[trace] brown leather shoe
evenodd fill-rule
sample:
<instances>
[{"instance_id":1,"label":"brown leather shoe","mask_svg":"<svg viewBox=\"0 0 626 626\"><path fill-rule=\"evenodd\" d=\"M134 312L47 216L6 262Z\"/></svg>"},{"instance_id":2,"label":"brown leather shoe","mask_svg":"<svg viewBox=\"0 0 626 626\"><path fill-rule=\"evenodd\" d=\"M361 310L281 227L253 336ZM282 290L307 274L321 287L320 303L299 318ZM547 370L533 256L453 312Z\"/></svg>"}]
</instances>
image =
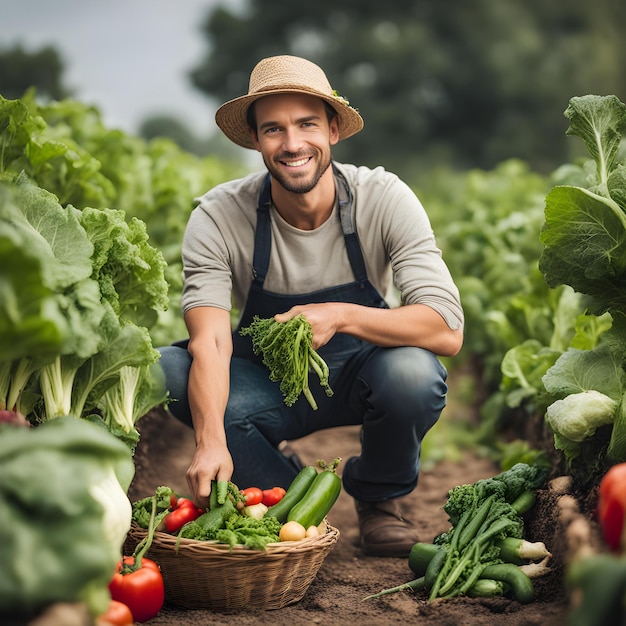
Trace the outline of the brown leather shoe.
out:
<instances>
[{"instance_id":1,"label":"brown leather shoe","mask_svg":"<svg viewBox=\"0 0 626 626\"><path fill-rule=\"evenodd\" d=\"M370 503L355 501L359 522L361 546L365 555L385 557L408 557L411 549L419 540L416 530L412 523L403 516L399 501L394 499L380 502Z\"/></svg>"}]
</instances>

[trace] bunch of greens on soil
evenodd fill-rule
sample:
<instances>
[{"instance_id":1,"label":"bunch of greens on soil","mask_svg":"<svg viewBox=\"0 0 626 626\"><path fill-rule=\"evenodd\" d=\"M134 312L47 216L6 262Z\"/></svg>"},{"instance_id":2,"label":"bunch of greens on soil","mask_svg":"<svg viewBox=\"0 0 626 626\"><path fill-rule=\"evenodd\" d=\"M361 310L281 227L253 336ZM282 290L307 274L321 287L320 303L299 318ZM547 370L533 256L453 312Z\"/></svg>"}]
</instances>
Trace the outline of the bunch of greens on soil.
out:
<instances>
[{"instance_id":1,"label":"bunch of greens on soil","mask_svg":"<svg viewBox=\"0 0 626 626\"><path fill-rule=\"evenodd\" d=\"M493 477L453 487L444 508L451 524L449 531L436 537L432 544L418 543L414 545L409 558L409 567L419 578L368 597L372 598L407 589L415 590L424 589L428 591L430 600L460 596L489 596L510 594L521 602L529 602L535 597L531 577L546 573L546 566L531 562L551 557L543 542L532 543L524 539L524 524L522 516L534 506L537 490L544 482L550 469L546 466L518 463L511 468Z\"/></svg>"},{"instance_id":2,"label":"bunch of greens on soil","mask_svg":"<svg viewBox=\"0 0 626 626\"><path fill-rule=\"evenodd\" d=\"M270 369L270 380L279 382L286 406L292 406L302 393L313 409L318 409L317 404L309 387L309 371L311 370L317 374L320 384L328 396L332 396L333 392L329 384L329 370L327 364L313 348L311 325L301 314L285 322L279 323L273 318L263 319L256 315L249 327L240 329L240 335L251 337L254 353L263 357L263 363Z\"/></svg>"},{"instance_id":3,"label":"bunch of greens on soil","mask_svg":"<svg viewBox=\"0 0 626 626\"><path fill-rule=\"evenodd\" d=\"M430 591L430 598L465 595L480 577L487 566L501 563L499 542L507 537L522 539L524 530L522 515L534 505L536 489L541 486L547 475L547 468L519 463L508 470L491 478L480 480L473 484L457 486L450 491L444 510L448 515L452 528L434 541L446 552L446 557Z\"/></svg>"}]
</instances>

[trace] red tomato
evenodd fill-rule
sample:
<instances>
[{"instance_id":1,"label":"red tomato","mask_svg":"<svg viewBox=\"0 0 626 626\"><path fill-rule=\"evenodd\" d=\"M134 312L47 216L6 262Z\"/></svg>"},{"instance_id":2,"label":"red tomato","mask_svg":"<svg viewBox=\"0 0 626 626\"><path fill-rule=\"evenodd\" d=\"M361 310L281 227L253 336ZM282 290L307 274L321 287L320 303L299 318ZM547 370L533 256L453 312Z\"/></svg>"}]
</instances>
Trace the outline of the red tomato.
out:
<instances>
[{"instance_id":1,"label":"red tomato","mask_svg":"<svg viewBox=\"0 0 626 626\"><path fill-rule=\"evenodd\" d=\"M131 556L126 556L118 564L114 575L109 585L109 590L113 599L127 605L131 611L134 621L144 622L156 616L162 608L164 601L164 585L159 566L153 561L144 557L141 561L141 568L124 574L124 565L133 567L135 558Z\"/></svg>"},{"instance_id":2,"label":"red tomato","mask_svg":"<svg viewBox=\"0 0 626 626\"><path fill-rule=\"evenodd\" d=\"M106 612L97 618L96 625L128 626L132 626L134 622L132 613L129 607L123 603L112 599Z\"/></svg>"},{"instance_id":3,"label":"red tomato","mask_svg":"<svg viewBox=\"0 0 626 626\"><path fill-rule=\"evenodd\" d=\"M263 492L260 488L254 487L250 487L240 491L244 497L246 506L252 506L261 503L263 499Z\"/></svg>"},{"instance_id":4,"label":"red tomato","mask_svg":"<svg viewBox=\"0 0 626 626\"><path fill-rule=\"evenodd\" d=\"M621 463L613 466L609 469L601 481L598 496L598 519L604 539L609 548L614 551L626 550L626 463Z\"/></svg>"},{"instance_id":5,"label":"red tomato","mask_svg":"<svg viewBox=\"0 0 626 626\"><path fill-rule=\"evenodd\" d=\"M185 497L179 497L177 501L176 502L176 507L177 509L187 507L195 507L195 506L194 502L190 499Z\"/></svg>"},{"instance_id":6,"label":"red tomato","mask_svg":"<svg viewBox=\"0 0 626 626\"><path fill-rule=\"evenodd\" d=\"M185 524L198 518L203 513L199 508L198 510L192 502L191 505L184 505L167 514L163 520L166 531L172 533L177 531Z\"/></svg>"},{"instance_id":7,"label":"red tomato","mask_svg":"<svg viewBox=\"0 0 626 626\"><path fill-rule=\"evenodd\" d=\"M270 507L276 504L283 498L286 493L285 489L281 487L274 487L271 489L263 490L263 494L262 503L267 506Z\"/></svg>"}]
</instances>

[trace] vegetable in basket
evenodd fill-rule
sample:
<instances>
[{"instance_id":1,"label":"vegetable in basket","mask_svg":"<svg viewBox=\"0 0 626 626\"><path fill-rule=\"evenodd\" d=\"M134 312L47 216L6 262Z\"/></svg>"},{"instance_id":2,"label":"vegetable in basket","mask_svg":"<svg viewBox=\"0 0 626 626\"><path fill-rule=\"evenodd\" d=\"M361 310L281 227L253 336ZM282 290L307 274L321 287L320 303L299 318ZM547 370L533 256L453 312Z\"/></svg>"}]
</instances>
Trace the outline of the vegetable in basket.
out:
<instances>
[{"instance_id":1,"label":"vegetable in basket","mask_svg":"<svg viewBox=\"0 0 626 626\"><path fill-rule=\"evenodd\" d=\"M232 546L243 545L252 549L264 550L268 543L279 542L280 523L276 519L263 517L257 519L247 515L237 507L245 501L238 487L229 481L214 481L209 499L209 507L197 517L181 526L175 533L181 538L200 540L213 540ZM150 513L152 503L156 502L156 527L160 529L160 525L172 512L171 510L179 500L173 490L165 486L157 487L153 496L136 501L133 505L133 519L141 528L150 529Z\"/></svg>"},{"instance_id":2,"label":"vegetable in basket","mask_svg":"<svg viewBox=\"0 0 626 626\"><path fill-rule=\"evenodd\" d=\"M204 511L200 508L196 507L192 500L184 497L179 497L171 507L171 512L167 514L163 520L163 523L167 532L172 533L176 532L187 523L196 519L202 515Z\"/></svg>"},{"instance_id":3,"label":"vegetable in basket","mask_svg":"<svg viewBox=\"0 0 626 626\"><path fill-rule=\"evenodd\" d=\"M317 461L322 470L317 474L303 497L288 513L287 520L299 522L305 529L311 526L318 526L329 512L340 494L342 485L341 480L336 473L336 469L341 460L338 456L332 463L328 464L324 461Z\"/></svg>"},{"instance_id":4,"label":"vegetable in basket","mask_svg":"<svg viewBox=\"0 0 626 626\"><path fill-rule=\"evenodd\" d=\"M278 503L269 508L267 515L276 518L279 522L283 523L287 521L287 517L291 509L304 497L319 472L314 466L307 466L302 468L289 486L285 495Z\"/></svg>"},{"instance_id":5,"label":"vegetable in basket","mask_svg":"<svg viewBox=\"0 0 626 626\"><path fill-rule=\"evenodd\" d=\"M341 480L336 473L336 468L342 460L338 457L333 462L328 464L323 460L318 460L318 466L321 470L313 466L306 465L294 479L284 495L278 503L270 507L266 515L275 518L280 522L295 521L301 524L305 529L319 525L329 512L339 496L341 489Z\"/></svg>"}]
</instances>

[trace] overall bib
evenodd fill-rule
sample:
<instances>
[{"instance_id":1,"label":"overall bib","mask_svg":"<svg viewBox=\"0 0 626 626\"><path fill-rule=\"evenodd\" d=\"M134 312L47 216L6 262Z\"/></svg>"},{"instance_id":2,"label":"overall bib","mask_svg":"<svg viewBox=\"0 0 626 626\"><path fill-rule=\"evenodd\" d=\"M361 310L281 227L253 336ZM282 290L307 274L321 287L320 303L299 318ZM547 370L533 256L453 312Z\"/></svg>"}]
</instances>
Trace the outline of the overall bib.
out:
<instances>
[{"instance_id":1,"label":"overall bib","mask_svg":"<svg viewBox=\"0 0 626 626\"><path fill-rule=\"evenodd\" d=\"M259 397L258 376L268 379L268 369L261 364L261 356L253 355L251 337L242 337L238 330L249 325L255 315L265 319L299 304L331 302L348 302L371 307L388 308L387 303L368 279L364 259L352 219L352 194L342 174L334 167L338 200L338 214L354 281L322 290L299 294L277 294L263 289L270 259L271 241L270 205L271 201L269 173L260 192L253 260L253 279L238 328L233 335L234 350L231 371L231 391L225 421L228 442L235 465L234 483L239 478L242 485L255 484L253 477L285 486L288 479L295 476L293 468L275 448L281 441L297 439L319 429L350 424L363 424L363 454L347 461L343 467L344 486L348 492L362 500L379 500L409 493L417 482L420 442L425 433L436 421L445 403L445 370L432 353L416 348L380 348L354 337L339 333L317 351L329 366L333 396L328 399L313 374L309 385L319 407L315 412L301 396L292 408L285 407L276 383L271 383L273 395ZM435 404L428 410L419 410L425 400L413 401L418 393ZM255 383L247 394L245 390L250 384L251 370L256 370ZM241 407L239 400L246 394L252 401ZM436 393L423 393L426 381ZM386 417L385 405L395 413L393 418ZM380 392L371 391L379 382ZM237 375L243 367L245 374L241 378ZM407 458L398 465L398 456ZM255 474L243 470L247 465Z\"/></svg>"},{"instance_id":2,"label":"overall bib","mask_svg":"<svg viewBox=\"0 0 626 626\"><path fill-rule=\"evenodd\" d=\"M238 331L252 322L254 316L269 318L298 304L333 302L348 302L371 307L388 308L385 301L368 279L362 252L352 220L352 194L342 174L334 167L339 207L338 213L354 281L327 289L301 294L277 294L263 289L271 252L270 178L268 173L259 197L253 259L253 278L238 328L233 334L233 356L230 369L230 392L224 418L228 446L234 462L233 482L243 488L250 486L269 488L279 485L287 488L298 470L276 447L284 440L295 440L319 430L338 426L361 425L361 454L345 461L339 467L345 490L358 500L374 502L409 494L417 485L421 440L436 422L445 405L447 372L435 355L428 350L412 347L382 348L340 332L317 351L330 368L329 382L335 394L327 398L315 375L311 375L310 387L319 408L315 412L303 396L291 407L286 407L278 383L269 380L269 373L260 356L253 354L251 338L240 336ZM181 421L191 424L184 383L191 359L179 346L160 349L170 395L181 402L170 405L171 412ZM329 454L343 456L340 450Z\"/></svg>"}]
</instances>

